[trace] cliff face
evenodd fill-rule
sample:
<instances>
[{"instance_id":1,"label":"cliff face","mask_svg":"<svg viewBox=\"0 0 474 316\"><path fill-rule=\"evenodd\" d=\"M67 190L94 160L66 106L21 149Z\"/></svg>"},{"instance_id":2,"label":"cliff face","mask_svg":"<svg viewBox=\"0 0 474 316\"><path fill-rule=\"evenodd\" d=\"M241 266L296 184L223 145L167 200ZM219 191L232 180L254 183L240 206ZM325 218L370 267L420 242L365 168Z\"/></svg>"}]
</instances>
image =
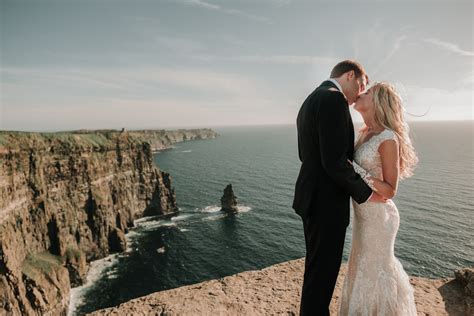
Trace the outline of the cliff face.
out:
<instances>
[{"instance_id":1,"label":"cliff face","mask_svg":"<svg viewBox=\"0 0 474 316\"><path fill-rule=\"evenodd\" d=\"M207 139L211 139L216 137L219 135L211 129L180 129L171 131L165 130L139 130L129 131L128 133L133 136L142 140L150 143L151 148L152 152L153 152L169 148L175 143L191 140Z\"/></svg>"},{"instance_id":2,"label":"cliff face","mask_svg":"<svg viewBox=\"0 0 474 316\"><path fill-rule=\"evenodd\" d=\"M85 277L87 266L86 262L106 256L110 253L124 250L126 246L125 234L136 218L145 215L171 214L177 211L176 201L169 174L160 170L153 164L151 142L161 149L171 146L174 141L193 138L174 132L143 132L86 131L66 133L24 133L0 132L0 314L54 314L64 314L67 309L70 287L80 285ZM215 133L207 130L202 134L195 130L191 133L195 139L215 137Z\"/></svg>"}]
</instances>

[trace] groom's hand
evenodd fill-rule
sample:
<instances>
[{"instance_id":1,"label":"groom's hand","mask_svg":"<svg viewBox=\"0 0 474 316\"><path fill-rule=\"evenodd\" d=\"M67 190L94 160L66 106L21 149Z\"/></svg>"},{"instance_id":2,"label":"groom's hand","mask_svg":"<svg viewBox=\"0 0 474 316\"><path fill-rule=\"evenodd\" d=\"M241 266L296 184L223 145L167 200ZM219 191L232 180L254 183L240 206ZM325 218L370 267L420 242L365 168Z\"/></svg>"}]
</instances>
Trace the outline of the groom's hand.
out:
<instances>
[{"instance_id":1,"label":"groom's hand","mask_svg":"<svg viewBox=\"0 0 474 316\"><path fill-rule=\"evenodd\" d=\"M374 191L370 199L369 200L369 201L374 202L385 203L388 199L379 194L375 192Z\"/></svg>"}]
</instances>

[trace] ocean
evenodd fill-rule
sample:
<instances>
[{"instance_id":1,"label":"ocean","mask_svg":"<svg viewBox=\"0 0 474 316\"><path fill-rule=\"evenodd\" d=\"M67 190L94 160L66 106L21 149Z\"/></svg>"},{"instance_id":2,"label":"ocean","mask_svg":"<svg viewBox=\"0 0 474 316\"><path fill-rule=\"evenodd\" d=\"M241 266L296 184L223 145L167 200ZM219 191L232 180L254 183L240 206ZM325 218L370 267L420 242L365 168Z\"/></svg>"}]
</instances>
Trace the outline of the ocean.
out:
<instances>
[{"instance_id":1,"label":"ocean","mask_svg":"<svg viewBox=\"0 0 474 316\"><path fill-rule=\"evenodd\" d=\"M171 174L180 213L172 218L148 217L137 220L136 225L127 235L128 251L93 262L85 286L73 289L70 314L80 314L115 305L146 294L265 267L305 256L305 246L302 221L291 207L295 183L300 165L297 153L296 127L292 125L275 126L229 127L214 128L220 135L217 139L182 142L153 156L157 166ZM395 245L395 253L409 275L433 278L453 277L453 269L474 265L474 232L473 228L474 208L474 186L473 121L458 122L411 122L411 136L420 160L414 176L399 183L397 196L393 199L400 213L400 225ZM227 184L232 184L241 211L237 214L223 214L220 210L220 199ZM351 225L347 228L343 262L347 262L350 251Z\"/></svg>"}]
</instances>

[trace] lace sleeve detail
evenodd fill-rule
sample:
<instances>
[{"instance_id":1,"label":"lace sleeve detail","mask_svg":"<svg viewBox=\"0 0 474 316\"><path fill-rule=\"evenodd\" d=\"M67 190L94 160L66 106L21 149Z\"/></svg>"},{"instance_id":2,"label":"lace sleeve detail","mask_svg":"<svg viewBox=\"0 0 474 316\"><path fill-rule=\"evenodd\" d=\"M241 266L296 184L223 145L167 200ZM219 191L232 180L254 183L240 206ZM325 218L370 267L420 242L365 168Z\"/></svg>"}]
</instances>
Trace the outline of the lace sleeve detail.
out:
<instances>
[{"instance_id":1,"label":"lace sleeve detail","mask_svg":"<svg viewBox=\"0 0 474 316\"><path fill-rule=\"evenodd\" d=\"M379 144L386 140L394 140L399 146L399 142L397 134L394 131L387 129L383 131L380 136Z\"/></svg>"},{"instance_id":2,"label":"lace sleeve detail","mask_svg":"<svg viewBox=\"0 0 474 316\"><path fill-rule=\"evenodd\" d=\"M377 192L377 190L374 185L372 180L368 177L372 176L364 169L354 161L353 160L352 164L356 173L358 173L367 185L375 192Z\"/></svg>"}]
</instances>

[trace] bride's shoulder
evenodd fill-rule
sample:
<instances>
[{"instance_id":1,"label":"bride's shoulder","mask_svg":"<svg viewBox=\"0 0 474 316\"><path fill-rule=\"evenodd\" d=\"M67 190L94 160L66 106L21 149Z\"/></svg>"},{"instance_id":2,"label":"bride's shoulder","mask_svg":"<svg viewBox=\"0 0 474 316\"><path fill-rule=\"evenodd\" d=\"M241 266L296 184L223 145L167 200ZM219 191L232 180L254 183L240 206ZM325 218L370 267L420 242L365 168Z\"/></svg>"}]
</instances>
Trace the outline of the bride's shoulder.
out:
<instances>
[{"instance_id":1,"label":"bride's shoulder","mask_svg":"<svg viewBox=\"0 0 474 316\"><path fill-rule=\"evenodd\" d=\"M379 136L380 140L380 144L381 143L387 140L394 140L397 144L399 143L397 134L396 133L396 132L391 129L387 128L385 130L381 132Z\"/></svg>"}]
</instances>

